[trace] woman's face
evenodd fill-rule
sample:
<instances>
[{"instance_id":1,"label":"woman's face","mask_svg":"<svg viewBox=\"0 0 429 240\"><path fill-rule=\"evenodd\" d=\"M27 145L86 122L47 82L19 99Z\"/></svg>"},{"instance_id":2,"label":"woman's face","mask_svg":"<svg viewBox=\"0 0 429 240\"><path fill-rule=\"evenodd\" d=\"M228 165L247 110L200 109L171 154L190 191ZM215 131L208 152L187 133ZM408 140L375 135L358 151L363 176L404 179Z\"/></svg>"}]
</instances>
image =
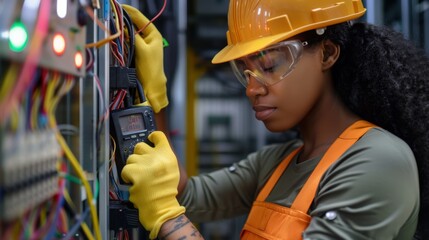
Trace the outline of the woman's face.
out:
<instances>
[{"instance_id":1,"label":"woman's face","mask_svg":"<svg viewBox=\"0 0 429 240\"><path fill-rule=\"evenodd\" d=\"M246 94L250 101L255 112L255 116L258 120L263 121L268 130L275 132L286 131L296 126L306 118L319 101L325 91L327 84L331 84L327 80L322 67L322 60L323 58L320 44L310 47L304 47L302 55L292 71L283 79L273 85L265 85L259 81L253 76L249 76Z\"/></svg>"}]
</instances>

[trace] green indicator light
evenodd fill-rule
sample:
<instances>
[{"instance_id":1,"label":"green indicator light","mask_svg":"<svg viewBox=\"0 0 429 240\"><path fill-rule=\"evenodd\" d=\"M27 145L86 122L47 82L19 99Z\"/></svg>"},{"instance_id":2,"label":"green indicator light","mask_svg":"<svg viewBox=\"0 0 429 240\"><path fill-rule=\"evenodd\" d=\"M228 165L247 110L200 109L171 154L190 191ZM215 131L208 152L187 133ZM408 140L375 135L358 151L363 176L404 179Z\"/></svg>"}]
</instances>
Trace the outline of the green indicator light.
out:
<instances>
[{"instance_id":1,"label":"green indicator light","mask_svg":"<svg viewBox=\"0 0 429 240\"><path fill-rule=\"evenodd\" d=\"M28 34L26 29L23 23L19 21L15 21L12 25L9 32L9 46L11 50L16 52L20 52L24 50L27 44L28 40Z\"/></svg>"}]
</instances>

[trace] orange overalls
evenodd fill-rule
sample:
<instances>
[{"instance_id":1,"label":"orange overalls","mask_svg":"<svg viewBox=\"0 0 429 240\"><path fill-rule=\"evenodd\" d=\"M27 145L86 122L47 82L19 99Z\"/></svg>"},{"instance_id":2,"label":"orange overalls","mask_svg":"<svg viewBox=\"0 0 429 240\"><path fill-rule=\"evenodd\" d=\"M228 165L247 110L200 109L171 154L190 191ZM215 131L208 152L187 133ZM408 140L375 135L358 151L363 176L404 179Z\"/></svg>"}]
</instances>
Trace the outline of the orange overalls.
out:
<instances>
[{"instance_id":1,"label":"orange overalls","mask_svg":"<svg viewBox=\"0 0 429 240\"><path fill-rule=\"evenodd\" d=\"M290 208L264 201L292 159L299 151L301 147L292 152L281 162L263 188L254 202L246 222L241 233L241 239L246 240L260 240L264 239L277 240L295 240L302 239L302 233L309 225L311 218L307 213L312 202L315 196L318 185L322 176L332 163L334 163L337 159L374 125L366 121L361 120L354 123L345 130L335 141L329 148L311 174L292 204Z\"/></svg>"}]
</instances>

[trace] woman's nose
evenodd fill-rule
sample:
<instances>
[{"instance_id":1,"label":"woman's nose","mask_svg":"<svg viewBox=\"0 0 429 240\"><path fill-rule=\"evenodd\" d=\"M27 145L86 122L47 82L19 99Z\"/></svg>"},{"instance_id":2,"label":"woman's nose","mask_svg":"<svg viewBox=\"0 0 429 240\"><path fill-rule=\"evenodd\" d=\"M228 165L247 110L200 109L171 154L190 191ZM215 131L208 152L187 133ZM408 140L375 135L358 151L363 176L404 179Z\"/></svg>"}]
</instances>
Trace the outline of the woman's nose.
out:
<instances>
[{"instance_id":1,"label":"woman's nose","mask_svg":"<svg viewBox=\"0 0 429 240\"><path fill-rule=\"evenodd\" d=\"M246 89L246 95L249 97L260 95L265 95L267 91L267 89L265 85L255 76L254 76L251 74L250 73L247 77L248 83Z\"/></svg>"}]
</instances>

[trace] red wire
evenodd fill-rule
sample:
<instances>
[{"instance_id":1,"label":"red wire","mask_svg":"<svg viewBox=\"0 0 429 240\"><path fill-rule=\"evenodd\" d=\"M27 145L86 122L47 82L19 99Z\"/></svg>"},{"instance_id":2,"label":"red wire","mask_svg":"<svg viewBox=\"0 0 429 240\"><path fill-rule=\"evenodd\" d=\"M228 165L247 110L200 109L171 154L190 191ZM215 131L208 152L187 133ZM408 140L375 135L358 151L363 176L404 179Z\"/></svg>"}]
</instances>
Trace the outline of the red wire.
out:
<instances>
[{"instance_id":1,"label":"red wire","mask_svg":"<svg viewBox=\"0 0 429 240\"><path fill-rule=\"evenodd\" d=\"M149 25L150 24L156 20L164 11L166 7L167 1L168 0L164 0L164 2L163 6L155 17L150 20L145 26L136 32L136 34L138 34L146 29Z\"/></svg>"},{"instance_id":2,"label":"red wire","mask_svg":"<svg viewBox=\"0 0 429 240\"><path fill-rule=\"evenodd\" d=\"M2 122L7 118L14 107L18 104L23 93L30 86L30 82L33 78L32 77L37 68L39 61L40 56L43 43L48 33L49 27L49 20L51 5L50 0L42 0L39 5L38 18L36 24L35 31L32 40L29 44L29 51L21 69L21 72L18 77L17 82L14 88L9 95L5 97L5 101L0 103L1 114L0 115L0 122Z\"/></svg>"},{"instance_id":3,"label":"red wire","mask_svg":"<svg viewBox=\"0 0 429 240\"><path fill-rule=\"evenodd\" d=\"M125 66L125 63L124 63L122 55L119 53L117 44L115 42L111 41L111 47L112 53L118 62L121 66Z\"/></svg>"},{"instance_id":4,"label":"red wire","mask_svg":"<svg viewBox=\"0 0 429 240\"><path fill-rule=\"evenodd\" d=\"M124 44L123 40L124 34L123 27L124 23L123 22L122 9L116 0L114 3L117 15L116 17L118 18L119 24L119 28L121 28L116 30L121 33L120 34L119 40L122 50L124 49ZM121 59L121 61L120 61L123 67L125 65L124 63L124 59L122 54L119 54L119 56ZM114 41L110 41L113 42L114 44ZM115 44L116 46L116 43Z\"/></svg>"}]
</instances>

